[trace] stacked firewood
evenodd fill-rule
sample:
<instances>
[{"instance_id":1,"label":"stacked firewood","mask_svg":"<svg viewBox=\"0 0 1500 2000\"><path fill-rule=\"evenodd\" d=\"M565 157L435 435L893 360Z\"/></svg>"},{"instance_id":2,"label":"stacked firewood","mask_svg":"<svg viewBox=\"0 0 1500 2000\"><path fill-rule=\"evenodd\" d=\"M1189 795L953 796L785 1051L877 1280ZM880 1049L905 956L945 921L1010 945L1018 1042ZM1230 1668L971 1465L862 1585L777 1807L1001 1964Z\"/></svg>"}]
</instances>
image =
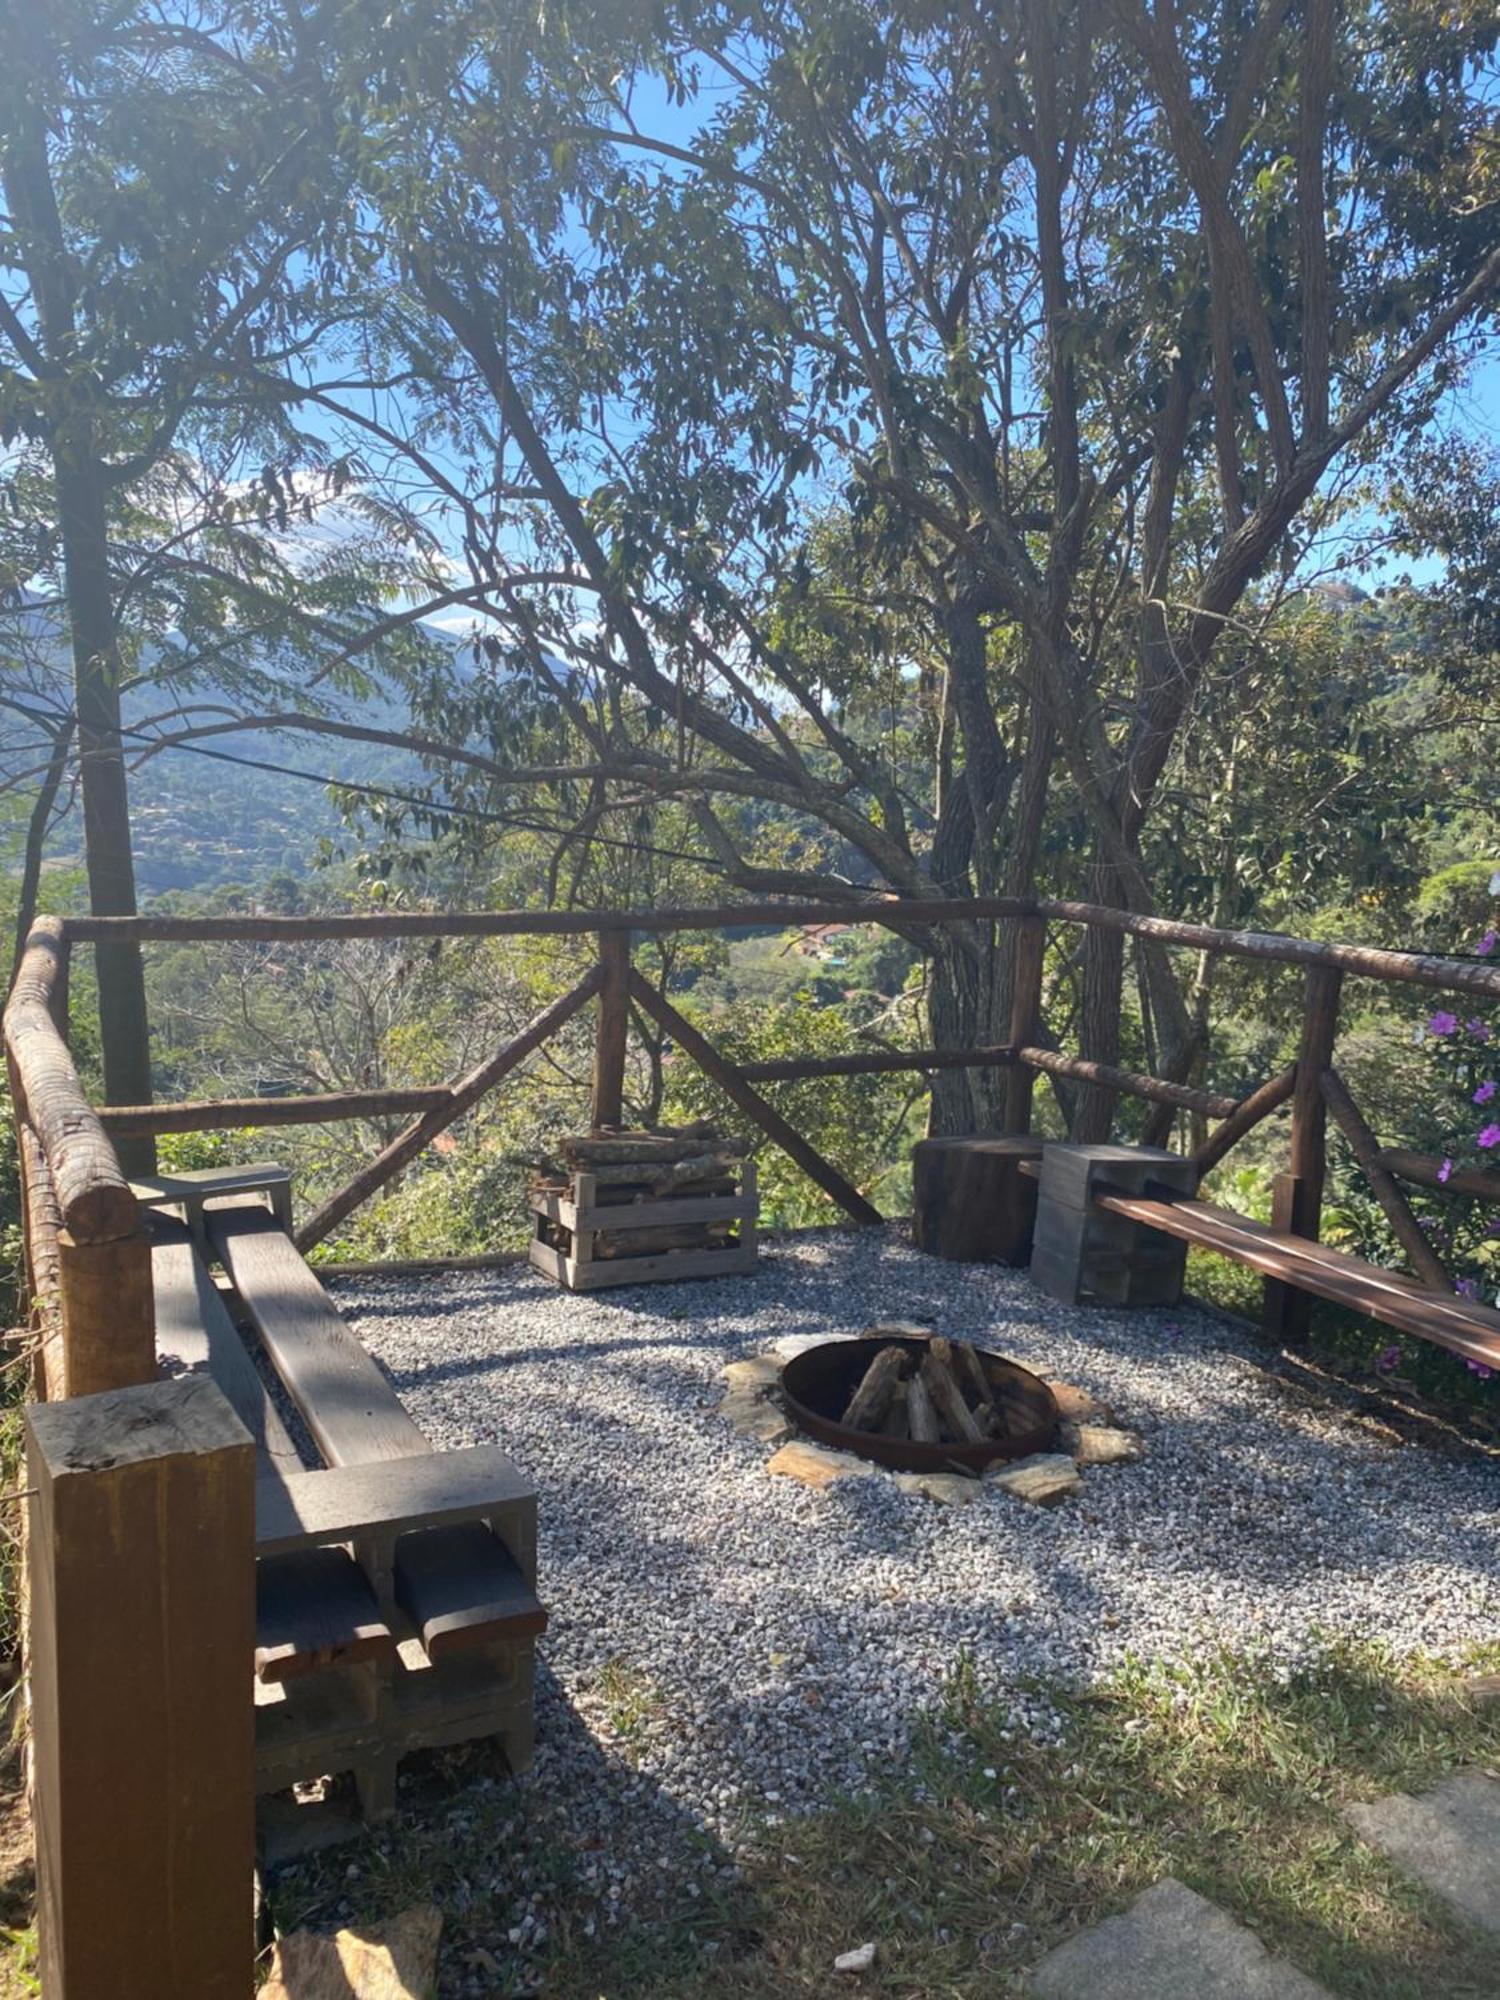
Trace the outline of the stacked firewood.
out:
<instances>
[{"instance_id":1,"label":"stacked firewood","mask_svg":"<svg viewBox=\"0 0 1500 2000\"><path fill-rule=\"evenodd\" d=\"M987 1376L979 1353L967 1343L932 1335L921 1353L894 1343L879 1349L851 1396L841 1419L846 1427L919 1443L984 1444L1006 1435L1005 1413Z\"/></svg>"},{"instance_id":2,"label":"stacked firewood","mask_svg":"<svg viewBox=\"0 0 1500 2000\"><path fill-rule=\"evenodd\" d=\"M593 1251L595 1258L628 1257L671 1249L722 1248L732 1240L738 1226L734 1219L667 1224L659 1220L635 1230L630 1227L630 1209L647 1204L737 1194L741 1184L749 1142L719 1132L710 1122L700 1121L684 1127L596 1132L559 1138L554 1157L538 1164L531 1185L532 1194L574 1195L581 1175L593 1183L589 1207L620 1209L619 1225L598 1232ZM567 1231L556 1224L544 1228L544 1240L557 1239L554 1247L567 1248Z\"/></svg>"}]
</instances>

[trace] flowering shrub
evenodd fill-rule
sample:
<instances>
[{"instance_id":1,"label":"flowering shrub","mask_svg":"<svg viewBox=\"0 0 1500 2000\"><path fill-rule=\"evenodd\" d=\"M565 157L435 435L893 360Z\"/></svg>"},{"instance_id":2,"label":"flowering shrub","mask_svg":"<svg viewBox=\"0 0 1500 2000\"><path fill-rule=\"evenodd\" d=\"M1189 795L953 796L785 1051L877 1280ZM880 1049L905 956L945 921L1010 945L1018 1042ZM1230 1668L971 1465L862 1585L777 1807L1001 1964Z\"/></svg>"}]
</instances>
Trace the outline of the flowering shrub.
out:
<instances>
[{"instance_id":1,"label":"flowering shrub","mask_svg":"<svg viewBox=\"0 0 1500 2000\"><path fill-rule=\"evenodd\" d=\"M1431 1011L1417 1028L1416 1040L1429 1053L1439 1094L1435 1110L1443 1135L1439 1179L1445 1182L1459 1169L1500 1164L1500 1120L1484 1111L1500 1096L1500 1055L1488 1020L1444 1007ZM1455 1288L1461 1296L1500 1305L1500 1218L1473 1202L1450 1200L1423 1217L1423 1224L1455 1276ZM1479 958L1494 957L1500 944L1500 913L1495 923L1488 925L1473 946ZM1376 1365L1388 1371L1400 1360L1400 1349L1387 1348ZM1498 870L1489 883L1490 898L1500 901L1500 874ZM1466 1365L1474 1375L1488 1380L1492 1371L1472 1361Z\"/></svg>"}]
</instances>

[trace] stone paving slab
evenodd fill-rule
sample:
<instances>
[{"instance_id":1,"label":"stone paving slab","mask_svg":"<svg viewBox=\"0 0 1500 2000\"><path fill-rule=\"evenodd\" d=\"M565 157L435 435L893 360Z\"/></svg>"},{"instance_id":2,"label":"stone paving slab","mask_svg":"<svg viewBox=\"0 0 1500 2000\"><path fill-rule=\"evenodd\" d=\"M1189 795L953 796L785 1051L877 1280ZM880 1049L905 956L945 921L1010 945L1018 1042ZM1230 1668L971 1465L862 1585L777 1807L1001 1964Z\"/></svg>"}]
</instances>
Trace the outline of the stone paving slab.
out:
<instances>
[{"instance_id":1,"label":"stone paving slab","mask_svg":"<svg viewBox=\"0 0 1500 2000\"><path fill-rule=\"evenodd\" d=\"M1361 1836L1438 1895L1463 1918L1493 1933L1500 1934L1500 1781L1476 1771L1451 1778L1431 1793L1415 1796L1398 1793L1374 1802L1349 1806L1346 1816Z\"/></svg>"},{"instance_id":2,"label":"stone paving slab","mask_svg":"<svg viewBox=\"0 0 1500 2000\"><path fill-rule=\"evenodd\" d=\"M1268 1951L1253 1933L1175 1878L1167 1877L1140 1895L1127 1911L1084 1931L1057 1948L1032 1971L1028 1990L1035 2000L1206 2000L1333 2000L1326 1989Z\"/></svg>"}]
</instances>

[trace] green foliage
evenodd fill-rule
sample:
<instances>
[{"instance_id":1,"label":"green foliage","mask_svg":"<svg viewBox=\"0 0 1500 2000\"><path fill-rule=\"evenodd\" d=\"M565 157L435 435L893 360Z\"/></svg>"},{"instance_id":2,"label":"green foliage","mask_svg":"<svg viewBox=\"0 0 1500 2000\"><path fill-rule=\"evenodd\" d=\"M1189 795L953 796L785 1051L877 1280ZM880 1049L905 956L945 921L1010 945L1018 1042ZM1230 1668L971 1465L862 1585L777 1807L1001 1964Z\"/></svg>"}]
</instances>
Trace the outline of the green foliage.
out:
<instances>
[{"instance_id":1,"label":"green foliage","mask_svg":"<svg viewBox=\"0 0 1500 2000\"><path fill-rule=\"evenodd\" d=\"M892 1074L757 1085L775 1108L855 1185L889 1213L909 1207L909 1155L911 1142L920 1135L920 1101L926 1094L908 1075ZM726 1058L737 1064L847 1052L849 1031L840 1013L805 991L788 1000L769 1003L745 1013L712 1013L688 1001L683 1008ZM778 1150L762 1144L758 1154L763 1217L771 1226L794 1227L839 1220L842 1212ZM690 1064L680 1061L670 1067L665 1108L668 1123L709 1115L759 1141L758 1129L727 1104L713 1084Z\"/></svg>"}]
</instances>

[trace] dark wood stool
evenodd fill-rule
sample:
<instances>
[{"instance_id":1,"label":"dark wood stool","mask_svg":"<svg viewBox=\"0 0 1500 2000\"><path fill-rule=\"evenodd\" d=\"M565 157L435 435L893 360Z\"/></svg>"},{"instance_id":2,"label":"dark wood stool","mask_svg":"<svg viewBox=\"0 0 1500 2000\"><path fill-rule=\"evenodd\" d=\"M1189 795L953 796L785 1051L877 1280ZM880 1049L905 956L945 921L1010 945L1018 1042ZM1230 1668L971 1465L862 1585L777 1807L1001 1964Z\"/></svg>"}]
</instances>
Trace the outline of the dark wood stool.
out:
<instances>
[{"instance_id":1,"label":"dark wood stool","mask_svg":"<svg viewBox=\"0 0 1500 2000\"><path fill-rule=\"evenodd\" d=\"M1021 1162L1041 1160L1043 1140L1029 1136L971 1135L931 1138L918 1142L913 1149L913 1223L915 1243L924 1251L953 1261L995 1261L1023 1268L1030 1260L1038 1191L1037 1181L1021 1172Z\"/></svg>"}]
</instances>

